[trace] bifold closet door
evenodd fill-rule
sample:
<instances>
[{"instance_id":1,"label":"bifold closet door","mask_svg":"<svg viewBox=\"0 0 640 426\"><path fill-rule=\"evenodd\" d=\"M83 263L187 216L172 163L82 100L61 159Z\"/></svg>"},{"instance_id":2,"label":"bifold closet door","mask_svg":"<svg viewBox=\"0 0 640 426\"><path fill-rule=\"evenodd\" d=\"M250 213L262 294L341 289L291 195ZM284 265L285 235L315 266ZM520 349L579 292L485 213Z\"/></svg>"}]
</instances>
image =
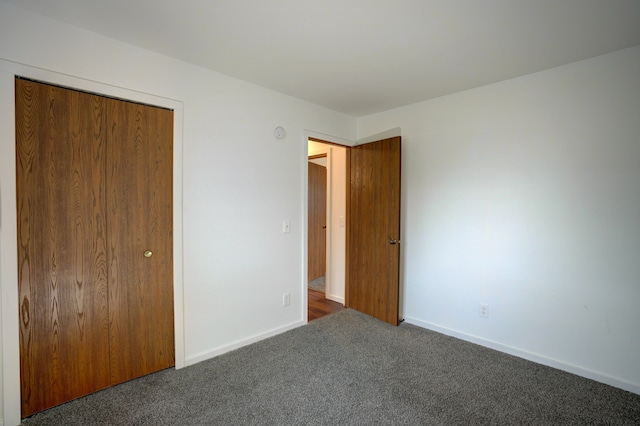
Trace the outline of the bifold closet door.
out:
<instances>
[{"instance_id":1,"label":"bifold closet door","mask_svg":"<svg viewBox=\"0 0 640 426\"><path fill-rule=\"evenodd\" d=\"M107 264L106 197L104 189L106 142L106 98L37 83L16 79L16 152L18 207L19 306L22 415L25 416L109 386L110 380L109 355L109 320Z\"/></svg>"},{"instance_id":2,"label":"bifold closet door","mask_svg":"<svg viewBox=\"0 0 640 426\"><path fill-rule=\"evenodd\" d=\"M108 178L107 188L110 322L111 326L110 354L112 383L115 384L170 367L174 365L173 265L172 254L172 163L173 111L127 102L108 100L109 141L107 150Z\"/></svg>"},{"instance_id":3,"label":"bifold closet door","mask_svg":"<svg viewBox=\"0 0 640 426\"><path fill-rule=\"evenodd\" d=\"M173 113L167 110L108 98L16 78L16 141L21 385L23 417L118 383L166 368L174 365L172 241L172 157Z\"/></svg>"}]
</instances>

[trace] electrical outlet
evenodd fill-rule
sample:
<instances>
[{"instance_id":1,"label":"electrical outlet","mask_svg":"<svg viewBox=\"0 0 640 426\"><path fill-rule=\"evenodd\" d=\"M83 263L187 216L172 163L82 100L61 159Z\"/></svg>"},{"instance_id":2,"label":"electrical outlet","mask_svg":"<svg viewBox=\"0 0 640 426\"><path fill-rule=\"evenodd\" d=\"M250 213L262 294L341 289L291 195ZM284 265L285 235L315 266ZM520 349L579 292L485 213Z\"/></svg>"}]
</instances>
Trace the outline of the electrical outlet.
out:
<instances>
[{"instance_id":1,"label":"electrical outlet","mask_svg":"<svg viewBox=\"0 0 640 426\"><path fill-rule=\"evenodd\" d=\"M488 304L480 304L479 307L479 316L484 318L488 318L489 316L489 308Z\"/></svg>"},{"instance_id":2,"label":"electrical outlet","mask_svg":"<svg viewBox=\"0 0 640 426\"><path fill-rule=\"evenodd\" d=\"M282 300L283 306L287 306L290 305L290 293L283 293Z\"/></svg>"}]
</instances>

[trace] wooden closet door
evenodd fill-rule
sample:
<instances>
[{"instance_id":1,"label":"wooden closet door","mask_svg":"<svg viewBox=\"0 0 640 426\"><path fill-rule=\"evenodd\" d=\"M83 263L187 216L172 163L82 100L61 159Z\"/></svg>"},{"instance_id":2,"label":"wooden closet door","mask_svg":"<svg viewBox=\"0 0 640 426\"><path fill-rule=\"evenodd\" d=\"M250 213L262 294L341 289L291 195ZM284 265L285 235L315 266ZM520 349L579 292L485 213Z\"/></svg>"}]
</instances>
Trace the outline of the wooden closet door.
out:
<instances>
[{"instance_id":1,"label":"wooden closet door","mask_svg":"<svg viewBox=\"0 0 640 426\"><path fill-rule=\"evenodd\" d=\"M171 111L103 97L16 78L16 140L21 384L23 417L118 383L163 369L174 365L172 226L172 159L173 115ZM153 251L149 257L144 256L146 250Z\"/></svg>"},{"instance_id":2,"label":"wooden closet door","mask_svg":"<svg viewBox=\"0 0 640 426\"><path fill-rule=\"evenodd\" d=\"M106 144L106 103L104 98L16 78L16 152L18 208L19 315L22 415L26 416L109 386L109 332L105 214L106 206L104 185Z\"/></svg>"},{"instance_id":3,"label":"wooden closet door","mask_svg":"<svg viewBox=\"0 0 640 426\"><path fill-rule=\"evenodd\" d=\"M107 155L108 175L107 213L109 262L110 342L111 377L114 384L170 367L174 365L173 265L172 252L172 163L173 111L127 102L108 100L109 134Z\"/></svg>"}]
</instances>

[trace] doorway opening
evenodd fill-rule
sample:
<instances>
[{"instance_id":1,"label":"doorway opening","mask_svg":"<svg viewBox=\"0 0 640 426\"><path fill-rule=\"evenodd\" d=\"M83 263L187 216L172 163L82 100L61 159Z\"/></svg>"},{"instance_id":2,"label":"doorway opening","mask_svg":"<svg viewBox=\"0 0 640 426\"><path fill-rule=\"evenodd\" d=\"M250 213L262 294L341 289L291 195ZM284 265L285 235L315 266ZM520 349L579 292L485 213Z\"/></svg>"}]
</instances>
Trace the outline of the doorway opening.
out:
<instances>
[{"instance_id":1,"label":"doorway opening","mask_svg":"<svg viewBox=\"0 0 640 426\"><path fill-rule=\"evenodd\" d=\"M397 326L401 320L399 308L400 290L400 245L401 137L395 133L399 128L359 141L354 146L308 137L308 155L327 154L327 174L331 193L327 201L327 258L325 299L336 299L343 305ZM337 166L337 154L339 147L344 153L343 167ZM344 209L336 215L336 204L344 203ZM345 171L340 179L334 176L337 171ZM340 181L343 185L339 196L336 190ZM336 235L343 237L341 245L335 240Z\"/></svg>"},{"instance_id":2,"label":"doorway opening","mask_svg":"<svg viewBox=\"0 0 640 426\"><path fill-rule=\"evenodd\" d=\"M344 309L345 293L346 201L346 147L310 138L308 144L308 269L307 279L308 283L308 322L313 320Z\"/></svg>"}]
</instances>

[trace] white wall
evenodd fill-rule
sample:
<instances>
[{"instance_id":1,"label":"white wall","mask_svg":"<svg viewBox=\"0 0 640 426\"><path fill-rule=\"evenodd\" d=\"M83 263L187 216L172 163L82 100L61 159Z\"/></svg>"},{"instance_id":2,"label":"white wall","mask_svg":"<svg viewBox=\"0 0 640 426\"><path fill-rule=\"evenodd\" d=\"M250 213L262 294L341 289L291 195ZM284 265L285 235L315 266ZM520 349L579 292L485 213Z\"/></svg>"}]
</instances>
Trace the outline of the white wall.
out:
<instances>
[{"instance_id":1,"label":"white wall","mask_svg":"<svg viewBox=\"0 0 640 426\"><path fill-rule=\"evenodd\" d=\"M328 238L326 290L326 298L344 304L345 289L346 234L345 222L346 212L346 148L340 146L308 141L308 155L327 154L327 175L329 194L327 206L328 212L327 234Z\"/></svg>"},{"instance_id":2,"label":"white wall","mask_svg":"<svg viewBox=\"0 0 640 426\"><path fill-rule=\"evenodd\" d=\"M358 119L358 137L398 126L402 128L403 240L404 313L407 321L554 366L640 393L640 152L640 46L574 64ZM489 304L489 319L478 317L480 303Z\"/></svg>"},{"instance_id":3,"label":"white wall","mask_svg":"<svg viewBox=\"0 0 640 426\"><path fill-rule=\"evenodd\" d=\"M184 361L187 365L250 342L305 323L306 267L303 260L306 247L303 225L306 219L306 139L310 131L355 141L356 119L278 93L106 38L0 3L0 214L0 284L2 289L3 395L5 424L17 424L19 420L19 389L17 385L17 321L15 209L15 192L13 114L13 74L18 73L135 99L155 99L181 108L178 142L182 188L177 188L176 203L181 222L176 225L183 241L176 270L183 287L183 305ZM287 130L287 137L280 141L272 135L277 124ZM282 307L282 295L285 291L291 293L291 306ZM281 222L291 219L291 232L283 235Z\"/></svg>"}]
</instances>

